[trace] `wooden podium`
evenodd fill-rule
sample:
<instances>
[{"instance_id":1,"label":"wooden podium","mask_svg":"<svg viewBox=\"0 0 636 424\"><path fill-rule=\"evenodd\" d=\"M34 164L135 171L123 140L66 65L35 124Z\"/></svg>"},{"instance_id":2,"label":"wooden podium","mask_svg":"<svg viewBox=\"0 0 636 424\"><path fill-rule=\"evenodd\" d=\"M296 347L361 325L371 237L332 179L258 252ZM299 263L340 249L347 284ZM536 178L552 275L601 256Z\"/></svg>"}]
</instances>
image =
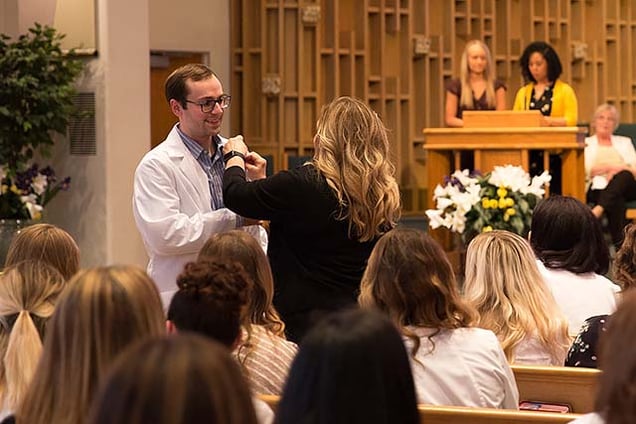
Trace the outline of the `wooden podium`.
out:
<instances>
[{"instance_id":1,"label":"wooden podium","mask_svg":"<svg viewBox=\"0 0 636 424\"><path fill-rule=\"evenodd\" d=\"M549 169L549 154L560 154L562 161L562 194L574 197L585 203L584 141L586 129L577 127L506 127L504 122L499 123L493 122L493 127L459 128L431 128L422 130L426 138L423 148L427 151L427 169L428 185L431 189L443 182L444 177L460 168L460 151L465 150L474 150L474 168L485 174L493 170L495 165L520 165L527 171L529 167L529 150L544 150L544 169ZM436 207L430 195L427 204L429 209Z\"/></svg>"},{"instance_id":2,"label":"wooden podium","mask_svg":"<svg viewBox=\"0 0 636 424\"><path fill-rule=\"evenodd\" d=\"M585 202L584 140L586 132L585 128L571 127L522 126L529 121L511 111L493 112L473 112L478 115L478 124L471 128L434 128L424 129L425 141L423 147L427 152L427 179L430 195L427 200L427 209L436 208L432 193L436 184L442 184L445 177L460 168L460 153L464 150L474 151L474 168L485 174L490 172L498 165L519 165L529 171L529 150L544 150L544 169L549 169L549 154L560 154L562 161L562 194L574 197ZM438 229L431 232L449 254L450 259L457 273L463 274L463 261L459 248L448 230ZM531 124L537 125L540 121L534 120ZM484 124L484 120L489 120L491 125ZM532 121L532 114L525 115Z\"/></svg>"}]
</instances>

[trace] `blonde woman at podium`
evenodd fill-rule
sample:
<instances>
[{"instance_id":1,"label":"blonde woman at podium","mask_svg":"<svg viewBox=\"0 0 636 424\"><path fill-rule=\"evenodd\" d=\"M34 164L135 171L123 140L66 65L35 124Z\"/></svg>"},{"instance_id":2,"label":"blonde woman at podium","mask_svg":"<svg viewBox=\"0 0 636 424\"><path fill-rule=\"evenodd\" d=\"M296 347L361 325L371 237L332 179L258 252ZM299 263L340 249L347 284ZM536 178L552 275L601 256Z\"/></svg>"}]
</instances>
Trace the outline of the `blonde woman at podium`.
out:
<instances>
[{"instance_id":1,"label":"blonde woman at podium","mask_svg":"<svg viewBox=\"0 0 636 424\"><path fill-rule=\"evenodd\" d=\"M489 49L486 44L479 40L471 40L466 45L461 57L460 70L460 78L450 79L446 85L445 124L450 127L463 127L462 114L464 110L506 110L506 87L502 81L495 79L492 57Z\"/></svg>"},{"instance_id":2,"label":"blonde woman at podium","mask_svg":"<svg viewBox=\"0 0 636 424\"><path fill-rule=\"evenodd\" d=\"M576 96L571 86L559 79L562 73L562 66L558 55L552 46L543 41L535 41L528 45L524 50L520 58L521 72L526 85L520 88L516 95L513 110L539 110L544 117L544 126L575 126L578 118L578 106ZM551 192L557 194L561 194L561 161L558 155L550 155L550 171L552 175ZM530 175L539 175L543 170L543 151L530 151Z\"/></svg>"},{"instance_id":3,"label":"blonde woman at podium","mask_svg":"<svg viewBox=\"0 0 636 424\"><path fill-rule=\"evenodd\" d=\"M450 127L464 127L462 116L464 110L506 110L506 86L499 80L495 79L492 57L489 49L486 44L479 40L471 40L466 45L460 60L460 78L450 79L446 85L445 123ZM473 151L461 150L461 169L474 169Z\"/></svg>"}]
</instances>

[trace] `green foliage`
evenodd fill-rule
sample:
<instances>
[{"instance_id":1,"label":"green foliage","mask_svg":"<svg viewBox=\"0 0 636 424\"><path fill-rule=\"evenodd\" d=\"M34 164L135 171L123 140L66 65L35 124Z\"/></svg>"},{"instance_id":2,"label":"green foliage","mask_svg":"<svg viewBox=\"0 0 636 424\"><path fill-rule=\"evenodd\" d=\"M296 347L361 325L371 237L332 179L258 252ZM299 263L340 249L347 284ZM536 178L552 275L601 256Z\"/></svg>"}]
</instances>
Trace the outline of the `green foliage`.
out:
<instances>
[{"instance_id":1,"label":"green foliage","mask_svg":"<svg viewBox=\"0 0 636 424\"><path fill-rule=\"evenodd\" d=\"M50 149L54 142L52 137L54 132L65 134L69 118L74 111L72 100L75 93L74 81L83 69L83 62L68 55L63 54L60 43L64 36L56 32L54 28L37 24L26 33L13 42L3 33L0 37L0 162L6 165L6 171L11 175L25 168L36 151L45 157L50 155Z\"/></svg>"}]
</instances>

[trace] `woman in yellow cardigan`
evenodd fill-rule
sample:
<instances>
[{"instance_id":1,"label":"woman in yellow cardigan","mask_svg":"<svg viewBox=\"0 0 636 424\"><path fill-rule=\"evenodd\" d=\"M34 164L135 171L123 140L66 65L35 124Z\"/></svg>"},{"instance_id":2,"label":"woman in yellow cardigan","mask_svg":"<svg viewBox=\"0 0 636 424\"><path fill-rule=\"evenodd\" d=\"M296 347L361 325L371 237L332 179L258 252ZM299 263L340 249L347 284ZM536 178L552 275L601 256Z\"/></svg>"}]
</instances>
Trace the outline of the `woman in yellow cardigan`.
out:
<instances>
[{"instance_id":1,"label":"woman in yellow cardigan","mask_svg":"<svg viewBox=\"0 0 636 424\"><path fill-rule=\"evenodd\" d=\"M544 41L534 41L526 47L520 59L521 69L526 85L520 88L516 95L513 110L539 110L543 116L545 126L575 126L577 122L578 109L576 96L572 87L559 79L562 72L562 66L559 58L554 48ZM561 158L556 155L550 155L549 168L552 176L551 187L551 193L561 194ZM539 175L543 170L543 151L531 150L529 170L531 175Z\"/></svg>"},{"instance_id":2,"label":"woman in yellow cardigan","mask_svg":"<svg viewBox=\"0 0 636 424\"><path fill-rule=\"evenodd\" d=\"M520 59L521 69L526 85L519 89L516 95L513 110L540 110L545 119L546 126L575 126L577 122L578 109L576 96L572 87L558 79L562 72L562 66L556 51L548 43L541 41L536 41L526 47Z\"/></svg>"}]
</instances>

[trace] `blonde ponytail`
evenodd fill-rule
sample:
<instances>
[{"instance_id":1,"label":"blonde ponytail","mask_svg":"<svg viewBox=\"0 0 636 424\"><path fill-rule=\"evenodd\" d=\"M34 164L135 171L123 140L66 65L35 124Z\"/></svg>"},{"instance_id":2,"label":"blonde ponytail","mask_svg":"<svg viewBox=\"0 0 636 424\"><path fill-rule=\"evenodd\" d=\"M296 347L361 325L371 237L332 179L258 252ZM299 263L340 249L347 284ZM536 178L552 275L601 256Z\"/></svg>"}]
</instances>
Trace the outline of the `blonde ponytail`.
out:
<instances>
[{"instance_id":1,"label":"blonde ponytail","mask_svg":"<svg viewBox=\"0 0 636 424\"><path fill-rule=\"evenodd\" d=\"M7 349L2 359L5 370L6 386L6 391L4 397L4 409L14 411L18 403L22 398L34 373L42 351L42 341L30 313L23 309L18 315L8 339Z\"/></svg>"},{"instance_id":2,"label":"blonde ponytail","mask_svg":"<svg viewBox=\"0 0 636 424\"><path fill-rule=\"evenodd\" d=\"M13 265L6 268L0 278L0 338L0 404L4 411L15 411L22 399L34 374L42 352L42 339L45 321L53 314L55 302L65 286L65 279L57 269L41 261L28 260Z\"/></svg>"}]
</instances>

